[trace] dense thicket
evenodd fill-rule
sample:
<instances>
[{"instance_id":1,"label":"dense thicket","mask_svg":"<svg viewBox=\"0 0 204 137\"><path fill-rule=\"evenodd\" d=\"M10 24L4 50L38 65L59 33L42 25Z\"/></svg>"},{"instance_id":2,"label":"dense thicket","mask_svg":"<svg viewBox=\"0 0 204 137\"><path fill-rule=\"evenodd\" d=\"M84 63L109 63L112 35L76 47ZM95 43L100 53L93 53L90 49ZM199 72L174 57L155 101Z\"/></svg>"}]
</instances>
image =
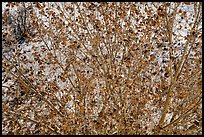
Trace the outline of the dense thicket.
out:
<instances>
[{"instance_id":1,"label":"dense thicket","mask_svg":"<svg viewBox=\"0 0 204 137\"><path fill-rule=\"evenodd\" d=\"M202 4L197 2L171 3L167 2L159 3L147 2L99 3L29 3L3 2L2 20L2 134L9 134L202 134L202 70L202 50Z\"/></svg>"}]
</instances>

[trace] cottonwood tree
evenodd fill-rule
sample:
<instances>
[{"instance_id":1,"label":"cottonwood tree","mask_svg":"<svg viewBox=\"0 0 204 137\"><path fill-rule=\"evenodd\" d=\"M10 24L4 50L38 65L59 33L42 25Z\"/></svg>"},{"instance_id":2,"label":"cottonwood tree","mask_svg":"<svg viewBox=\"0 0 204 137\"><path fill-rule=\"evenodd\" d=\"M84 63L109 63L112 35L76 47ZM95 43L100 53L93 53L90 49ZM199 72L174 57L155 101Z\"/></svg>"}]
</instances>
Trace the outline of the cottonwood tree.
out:
<instances>
[{"instance_id":1,"label":"cottonwood tree","mask_svg":"<svg viewBox=\"0 0 204 137\"><path fill-rule=\"evenodd\" d=\"M2 108L2 134L9 134L202 134L202 92L201 88L202 82L202 64L201 60L202 56L202 4L198 2L165 2L161 3L149 2L99 3L91 2L85 3L43 3L35 2L31 3L3 2L2 21Z\"/></svg>"}]
</instances>

